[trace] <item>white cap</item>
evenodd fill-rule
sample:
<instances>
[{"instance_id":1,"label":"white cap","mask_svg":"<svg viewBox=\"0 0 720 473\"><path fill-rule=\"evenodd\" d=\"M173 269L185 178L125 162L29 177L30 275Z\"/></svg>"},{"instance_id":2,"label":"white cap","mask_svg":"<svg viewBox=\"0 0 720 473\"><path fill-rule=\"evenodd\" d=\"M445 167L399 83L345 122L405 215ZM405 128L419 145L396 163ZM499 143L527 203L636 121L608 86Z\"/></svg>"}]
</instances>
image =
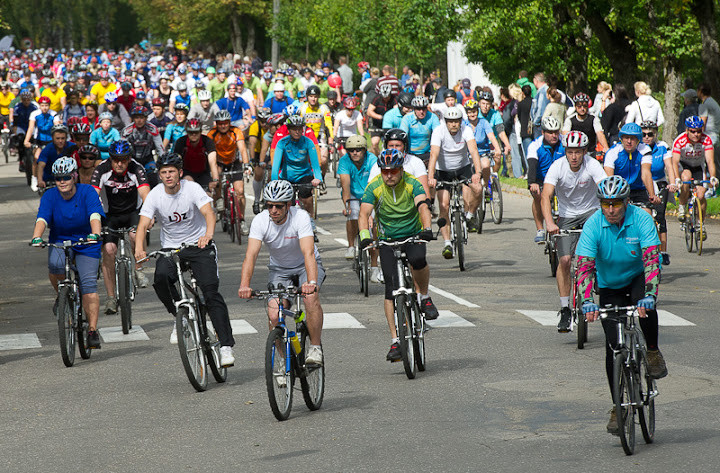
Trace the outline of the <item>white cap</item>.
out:
<instances>
[{"instance_id":1,"label":"white cap","mask_svg":"<svg viewBox=\"0 0 720 473\"><path fill-rule=\"evenodd\" d=\"M279 91L285 91L285 87L283 82L276 82L273 88L273 90L274 92Z\"/></svg>"}]
</instances>

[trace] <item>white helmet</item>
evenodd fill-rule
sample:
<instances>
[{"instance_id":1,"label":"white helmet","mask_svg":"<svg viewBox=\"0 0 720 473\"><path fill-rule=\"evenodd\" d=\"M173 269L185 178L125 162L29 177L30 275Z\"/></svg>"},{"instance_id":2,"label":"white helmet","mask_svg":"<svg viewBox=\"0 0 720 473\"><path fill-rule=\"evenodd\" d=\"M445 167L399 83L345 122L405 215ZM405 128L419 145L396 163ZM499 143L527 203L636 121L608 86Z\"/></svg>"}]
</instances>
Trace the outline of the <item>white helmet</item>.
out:
<instances>
[{"instance_id":1,"label":"white helmet","mask_svg":"<svg viewBox=\"0 0 720 473\"><path fill-rule=\"evenodd\" d=\"M58 176L69 175L73 173L77 170L77 166L76 162L73 158L69 157L61 157L55 161L52 166L52 171L53 175Z\"/></svg>"},{"instance_id":2,"label":"white helmet","mask_svg":"<svg viewBox=\"0 0 720 473\"><path fill-rule=\"evenodd\" d=\"M275 180L268 183L263 190L263 198L265 202L288 202L292 201L294 194L292 184L286 180Z\"/></svg>"},{"instance_id":3,"label":"white helmet","mask_svg":"<svg viewBox=\"0 0 720 473\"><path fill-rule=\"evenodd\" d=\"M560 124L558 120L552 116L548 115L542 119L541 125L543 131L560 131Z\"/></svg>"},{"instance_id":4,"label":"white helmet","mask_svg":"<svg viewBox=\"0 0 720 473\"><path fill-rule=\"evenodd\" d=\"M118 97L116 93L117 92L109 91L111 92L107 92L104 96L105 101L109 103L113 103L117 101Z\"/></svg>"},{"instance_id":5,"label":"white helmet","mask_svg":"<svg viewBox=\"0 0 720 473\"><path fill-rule=\"evenodd\" d=\"M199 100L201 101L206 100L211 100L211 92L208 90L201 90L197 92L198 101Z\"/></svg>"},{"instance_id":6,"label":"white helmet","mask_svg":"<svg viewBox=\"0 0 720 473\"><path fill-rule=\"evenodd\" d=\"M461 110L458 106L454 106L450 108L444 113L444 119L449 120L455 120L462 119L463 115Z\"/></svg>"},{"instance_id":7,"label":"white helmet","mask_svg":"<svg viewBox=\"0 0 720 473\"><path fill-rule=\"evenodd\" d=\"M589 141L589 139L585 133L581 131L570 131L567 135L563 137L563 146L566 148L587 148Z\"/></svg>"}]
</instances>

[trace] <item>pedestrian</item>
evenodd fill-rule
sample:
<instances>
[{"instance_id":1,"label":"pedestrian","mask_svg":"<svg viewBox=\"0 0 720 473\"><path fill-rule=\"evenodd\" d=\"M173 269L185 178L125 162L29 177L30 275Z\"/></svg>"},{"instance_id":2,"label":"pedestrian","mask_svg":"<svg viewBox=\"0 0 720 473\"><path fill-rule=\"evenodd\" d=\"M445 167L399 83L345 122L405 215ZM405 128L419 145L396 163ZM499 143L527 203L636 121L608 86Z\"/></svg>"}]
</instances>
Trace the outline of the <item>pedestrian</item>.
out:
<instances>
[{"instance_id":1,"label":"pedestrian","mask_svg":"<svg viewBox=\"0 0 720 473\"><path fill-rule=\"evenodd\" d=\"M619 128L625 123L626 111L631 102L628 92L624 85L620 84L616 84L613 91L609 98L614 101L609 105L606 108L601 119L601 125L607 137L608 144L612 147L619 139Z\"/></svg>"},{"instance_id":2,"label":"pedestrian","mask_svg":"<svg viewBox=\"0 0 720 473\"><path fill-rule=\"evenodd\" d=\"M631 103L628 109L628 114L626 119L626 123L635 123L639 125L645 121L652 121L656 123L658 127L662 126L665 120L660 103L650 95L652 90L645 82L639 81L634 83L634 89L637 99Z\"/></svg>"},{"instance_id":3,"label":"pedestrian","mask_svg":"<svg viewBox=\"0 0 720 473\"><path fill-rule=\"evenodd\" d=\"M699 107L697 91L690 88L680 94L684 102L684 107L680 113L678 118L678 122L676 128L678 134L685 132L685 120L691 116L699 116Z\"/></svg>"},{"instance_id":4,"label":"pedestrian","mask_svg":"<svg viewBox=\"0 0 720 473\"><path fill-rule=\"evenodd\" d=\"M704 123L704 131L712 140L714 148L714 159L716 164L716 168L720 169L720 147L718 142L720 127L720 107L715 99L710 96L711 89L708 83L702 83L698 89L697 94L700 101L699 110L699 115Z\"/></svg>"}]
</instances>

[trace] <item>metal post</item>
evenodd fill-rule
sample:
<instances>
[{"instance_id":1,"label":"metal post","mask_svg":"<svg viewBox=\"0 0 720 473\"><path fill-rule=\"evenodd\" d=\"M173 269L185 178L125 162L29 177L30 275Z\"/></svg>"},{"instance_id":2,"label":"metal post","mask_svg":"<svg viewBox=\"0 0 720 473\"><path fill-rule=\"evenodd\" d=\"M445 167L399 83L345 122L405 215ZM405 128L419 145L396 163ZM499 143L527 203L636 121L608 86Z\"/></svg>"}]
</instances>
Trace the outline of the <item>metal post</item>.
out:
<instances>
[{"instance_id":1,"label":"metal post","mask_svg":"<svg viewBox=\"0 0 720 473\"><path fill-rule=\"evenodd\" d=\"M274 68L278 68L278 63L279 47L278 43L277 38L273 36L271 46L271 61ZM277 32L278 24L278 18L280 11L280 0L273 0L273 28L275 32Z\"/></svg>"}]
</instances>

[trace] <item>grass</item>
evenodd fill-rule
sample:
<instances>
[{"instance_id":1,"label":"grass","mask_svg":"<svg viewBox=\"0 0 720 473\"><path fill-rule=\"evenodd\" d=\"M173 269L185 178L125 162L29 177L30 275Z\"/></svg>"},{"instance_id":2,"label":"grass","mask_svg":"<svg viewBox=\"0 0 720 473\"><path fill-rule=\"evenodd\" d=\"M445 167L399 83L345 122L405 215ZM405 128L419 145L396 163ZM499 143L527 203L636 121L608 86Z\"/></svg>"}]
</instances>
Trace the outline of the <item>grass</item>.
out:
<instances>
[{"instance_id":1,"label":"grass","mask_svg":"<svg viewBox=\"0 0 720 473\"><path fill-rule=\"evenodd\" d=\"M501 183L520 188L525 189L527 188L527 180L523 179L513 178L500 177L500 179Z\"/></svg>"}]
</instances>

